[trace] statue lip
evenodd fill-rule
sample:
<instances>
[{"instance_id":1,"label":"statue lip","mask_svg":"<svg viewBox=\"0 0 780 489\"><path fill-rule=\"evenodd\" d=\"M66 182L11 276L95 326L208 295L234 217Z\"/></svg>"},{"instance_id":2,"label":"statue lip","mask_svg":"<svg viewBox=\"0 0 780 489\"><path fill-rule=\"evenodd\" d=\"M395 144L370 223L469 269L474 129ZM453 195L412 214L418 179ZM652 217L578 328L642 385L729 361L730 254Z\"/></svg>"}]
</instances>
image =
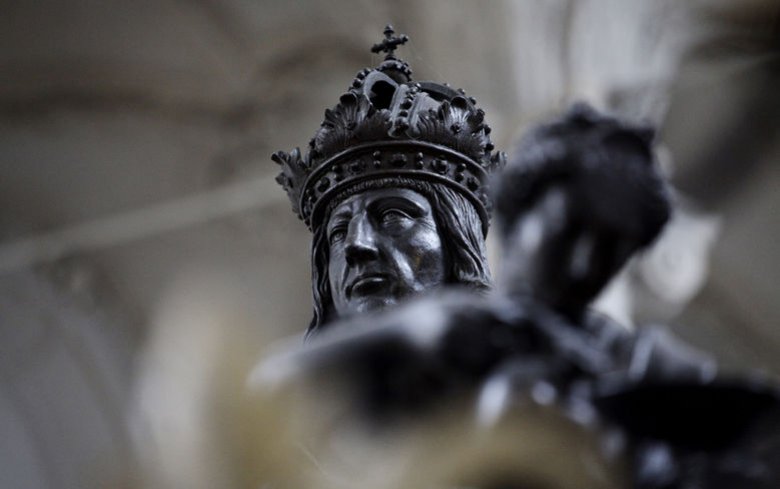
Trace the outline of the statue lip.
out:
<instances>
[{"instance_id":1,"label":"statue lip","mask_svg":"<svg viewBox=\"0 0 780 489\"><path fill-rule=\"evenodd\" d=\"M359 295L363 295L371 293L381 288L389 282L389 275L376 272L378 273L367 273L359 276L354 280L352 281L347 290L347 296L350 297L355 293Z\"/></svg>"}]
</instances>

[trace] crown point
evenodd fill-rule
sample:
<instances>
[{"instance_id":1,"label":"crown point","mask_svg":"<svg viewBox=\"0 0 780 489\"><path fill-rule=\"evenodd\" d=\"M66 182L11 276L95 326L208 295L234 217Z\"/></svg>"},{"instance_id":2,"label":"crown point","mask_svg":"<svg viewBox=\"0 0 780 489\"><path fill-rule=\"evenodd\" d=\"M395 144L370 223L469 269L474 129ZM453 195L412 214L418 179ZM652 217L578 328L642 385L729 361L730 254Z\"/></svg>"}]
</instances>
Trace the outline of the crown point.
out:
<instances>
[{"instance_id":1,"label":"crown point","mask_svg":"<svg viewBox=\"0 0 780 489\"><path fill-rule=\"evenodd\" d=\"M403 34L397 37L395 35L395 30L391 24L387 24L383 32L385 38L380 42L373 45L370 51L373 53L386 52L386 59L393 59L393 53L398 46L404 44L409 40L408 36Z\"/></svg>"},{"instance_id":2,"label":"crown point","mask_svg":"<svg viewBox=\"0 0 780 489\"><path fill-rule=\"evenodd\" d=\"M457 184L456 189L470 198L483 218L483 232L487 227L490 206L481 201L479 192L486 184L483 177L504 165L502 156L494 152L488 137L490 129L484 122L484 111L476 107L476 100L461 90L451 89L449 84L421 83L412 81L410 65L394 56L394 51L408 40L408 36L398 35L389 23L384 30L384 39L372 47L372 52L387 54L376 68L366 68L358 72L336 107L326 109L321 127L310 141L305 157L296 149L289 153L278 152L271 158L282 167L282 174L276 179L284 188L293 203L293 210L310 228L323 216L318 211L341 190L371 178L416 178L427 181L432 177ZM379 82L388 85L389 95L374 106L374 97L386 87ZM441 151L431 149L442 146Z\"/></svg>"}]
</instances>

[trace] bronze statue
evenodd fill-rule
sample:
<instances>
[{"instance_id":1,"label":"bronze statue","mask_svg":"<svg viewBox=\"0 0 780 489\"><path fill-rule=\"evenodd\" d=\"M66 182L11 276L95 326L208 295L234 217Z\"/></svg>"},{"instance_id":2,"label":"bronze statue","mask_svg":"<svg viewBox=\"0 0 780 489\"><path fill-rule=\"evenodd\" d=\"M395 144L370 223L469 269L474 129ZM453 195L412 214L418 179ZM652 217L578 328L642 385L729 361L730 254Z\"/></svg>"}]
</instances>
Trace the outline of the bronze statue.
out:
<instances>
[{"instance_id":1,"label":"bronze statue","mask_svg":"<svg viewBox=\"0 0 780 489\"><path fill-rule=\"evenodd\" d=\"M714 375L714 363L658 329L646 329L635 334L586 308L633 253L652 242L669 216L670 206L665 185L657 170L651 146L652 132L602 115L586 106L576 106L560 119L537 128L517 147L517 155L495 179L495 203L504 252L502 284L489 300L461 291L446 293L370 319L359 317L336 325L341 331L324 341L329 345L341 342L361 346L321 360L344 365L343 371L370 371L378 374L369 380L373 412L389 410L397 403L419 406L446 397L446 391L462 382L475 387L488 375L501 374L501 365L509 360L514 383L518 380L517 360L528 362L531 357L537 364L532 370L522 369L525 384L544 380L564 391L573 380L596 379L613 371L631 379L668 378L707 381ZM308 362L318 361L317 342L312 343ZM377 364L377 368L360 369L353 363Z\"/></svg>"},{"instance_id":2,"label":"bronze statue","mask_svg":"<svg viewBox=\"0 0 780 489\"><path fill-rule=\"evenodd\" d=\"M492 284L486 260L484 241L490 218L490 202L487 192L487 176L503 166L505 155L494 151L483 112L472 98L444 84L412 81L410 65L394 56L394 50L409 39L405 36L395 37L392 26L385 27L385 39L371 50L387 54L378 68L361 70L337 105L325 112L325 119L304 155L297 149L272 155L283 169L277 180L289 194L294 211L313 232L312 263L314 314L308 333L316 332L332 320L398 303L403 299L445 284L460 284L476 290L487 290Z\"/></svg>"},{"instance_id":3,"label":"bronze statue","mask_svg":"<svg viewBox=\"0 0 780 489\"><path fill-rule=\"evenodd\" d=\"M589 304L632 255L654 241L671 213L670 196L655 163L652 131L601 114L580 104L561 117L534 130L521 142L505 170L503 154L494 152L481 111L463 94L440 84L411 82L409 65L395 58L392 51L407 40L387 27L385 40L373 48L388 54L378 69L362 71L322 125L304 157L298 150L273 156L283 167L279 180L291 198L294 209L314 232L313 265L315 315L308 332L324 331L303 346L271 359L260 369L282 378L303 375L316 385L339 386L353 416L376 425L392 425L397 421L436 412L464 399L476 406L474 423L494 424L518 406L531 404L553 410L595 438L618 433L620 453L630 467L632 487L660 489L774 487L779 479L779 436L759 432L778 428L780 397L774 387L762 383L718 379L713 360L678 341L663 328L642 328L636 334L589 310ZM493 199L504 252L502 282L493 294L474 294L491 286L483 246ZM406 300L446 284L467 286L411 300ZM496 173L493 198L487 194L487 175ZM581 487L604 487L592 479Z\"/></svg>"}]
</instances>

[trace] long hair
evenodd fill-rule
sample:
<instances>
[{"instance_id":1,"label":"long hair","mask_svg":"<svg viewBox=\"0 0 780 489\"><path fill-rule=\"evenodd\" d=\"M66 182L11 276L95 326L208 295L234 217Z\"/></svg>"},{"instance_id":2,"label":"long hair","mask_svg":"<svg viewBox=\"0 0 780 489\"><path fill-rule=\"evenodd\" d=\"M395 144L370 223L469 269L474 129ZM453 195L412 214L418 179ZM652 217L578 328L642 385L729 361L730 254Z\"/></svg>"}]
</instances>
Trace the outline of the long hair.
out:
<instances>
[{"instance_id":1,"label":"long hair","mask_svg":"<svg viewBox=\"0 0 780 489\"><path fill-rule=\"evenodd\" d=\"M346 189L331 200L323 219L315 229L312 244L312 280L314 315L306 334L307 337L321 329L328 323L336 318L332 297L328 272L329 248L326 233L328 217L335 206L350 196L368 190L386 188L406 188L418 192L429 200L441 239L447 272L445 280L447 284L458 284L477 291L486 291L492 287L492 281L488 267L481 219L473 205L461 194L441 184L397 177L371 180L359 183Z\"/></svg>"}]
</instances>

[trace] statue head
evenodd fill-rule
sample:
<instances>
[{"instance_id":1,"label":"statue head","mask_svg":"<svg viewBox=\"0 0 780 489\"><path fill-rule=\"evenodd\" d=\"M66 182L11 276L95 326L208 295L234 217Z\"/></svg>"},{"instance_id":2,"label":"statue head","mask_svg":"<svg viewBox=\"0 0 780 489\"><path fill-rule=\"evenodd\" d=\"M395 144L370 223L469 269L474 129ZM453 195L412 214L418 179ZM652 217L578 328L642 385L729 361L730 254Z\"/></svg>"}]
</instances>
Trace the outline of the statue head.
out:
<instances>
[{"instance_id":1,"label":"statue head","mask_svg":"<svg viewBox=\"0 0 780 489\"><path fill-rule=\"evenodd\" d=\"M511 294L531 295L566 313L577 314L597 295L633 253L652 242L669 218L670 206L666 186L658 171L652 146L654 132L649 128L632 126L617 119L599 114L587 105L579 104L571 108L562 118L536 128L523 138L497 184L495 201L504 250L505 289Z\"/></svg>"},{"instance_id":2,"label":"statue head","mask_svg":"<svg viewBox=\"0 0 780 489\"><path fill-rule=\"evenodd\" d=\"M484 239L488 229L491 206L487 189L487 176L504 165L505 155L493 149L483 111L463 91L432 82L412 82L410 66L394 56L393 51L407 40L407 36L395 37L391 26L385 28L385 39L371 49L388 53L378 68L361 70L337 105L325 112L325 120L309 144L309 151L276 152L272 157L283 169L277 180L287 192L295 212L313 232L312 265L314 316L308 332L316 331L335 317L380 309L444 284L458 284L481 290L490 286L490 277L486 261Z\"/></svg>"}]
</instances>

